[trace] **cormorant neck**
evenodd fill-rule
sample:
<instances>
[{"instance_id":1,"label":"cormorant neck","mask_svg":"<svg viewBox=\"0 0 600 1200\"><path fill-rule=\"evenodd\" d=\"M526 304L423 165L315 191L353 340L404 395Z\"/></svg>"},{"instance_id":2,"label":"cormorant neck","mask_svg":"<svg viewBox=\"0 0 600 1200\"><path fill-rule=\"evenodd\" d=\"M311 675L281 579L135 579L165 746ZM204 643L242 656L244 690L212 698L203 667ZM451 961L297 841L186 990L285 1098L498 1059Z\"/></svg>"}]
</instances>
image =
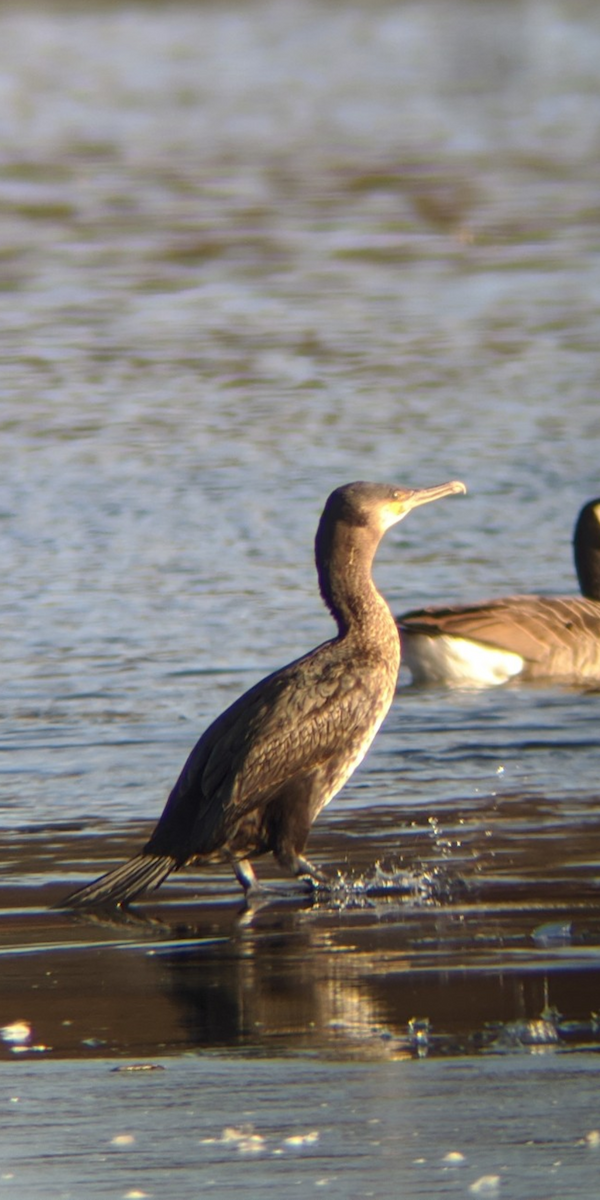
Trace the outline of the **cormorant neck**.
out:
<instances>
[{"instance_id":1,"label":"cormorant neck","mask_svg":"<svg viewBox=\"0 0 600 1200\"><path fill-rule=\"evenodd\" d=\"M373 560L380 538L371 526L337 521L331 525L322 520L317 531L315 550L320 590L324 601L337 623L340 637L354 629L366 629L376 614L381 614L381 610L389 611L386 603L376 588L371 573Z\"/></svg>"}]
</instances>

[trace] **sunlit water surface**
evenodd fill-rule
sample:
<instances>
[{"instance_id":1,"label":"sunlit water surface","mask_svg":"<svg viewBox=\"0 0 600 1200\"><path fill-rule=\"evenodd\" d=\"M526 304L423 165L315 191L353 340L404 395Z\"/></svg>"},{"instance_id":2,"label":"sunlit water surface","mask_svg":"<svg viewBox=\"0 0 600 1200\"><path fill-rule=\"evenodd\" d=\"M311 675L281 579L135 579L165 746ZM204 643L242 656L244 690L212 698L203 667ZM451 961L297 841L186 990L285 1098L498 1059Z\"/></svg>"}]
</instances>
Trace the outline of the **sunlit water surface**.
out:
<instances>
[{"instance_id":1,"label":"sunlit water surface","mask_svg":"<svg viewBox=\"0 0 600 1200\"><path fill-rule=\"evenodd\" d=\"M309 851L337 883L313 902L290 889L248 920L233 878L221 869L178 875L129 922L83 922L46 906L140 846L198 733L241 690L333 632L317 594L311 540L330 488L356 477L419 485L464 478L470 493L418 511L384 540L376 579L396 612L418 604L517 591L575 591L570 536L579 505L599 492L600 13L593 2L291 3L67 9L3 7L0 17L0 506L3 687L0 713L1 1025L29 1022L24 1035L1 1040L14 1135L1 1180L26 1197L104 1196L172 1193L170 1154L180 1168L178 1200L211 1188L236 1196L252 1161L255 1195L298 1185L341 1197L496 1193L540 1199L597 1196L593 1091L600 997L598 879L600 849L598 693L517 687L480 692L414 691L406 678L368 760L314 828ZM131 1078L106 1072L131 1058L167 1069ZM148 1114L157 1103L167 1142L149 1143ZM238 1057L202 1059L207 1050L264 1060L242 1074Z\"/></svg>"}]
</instances>

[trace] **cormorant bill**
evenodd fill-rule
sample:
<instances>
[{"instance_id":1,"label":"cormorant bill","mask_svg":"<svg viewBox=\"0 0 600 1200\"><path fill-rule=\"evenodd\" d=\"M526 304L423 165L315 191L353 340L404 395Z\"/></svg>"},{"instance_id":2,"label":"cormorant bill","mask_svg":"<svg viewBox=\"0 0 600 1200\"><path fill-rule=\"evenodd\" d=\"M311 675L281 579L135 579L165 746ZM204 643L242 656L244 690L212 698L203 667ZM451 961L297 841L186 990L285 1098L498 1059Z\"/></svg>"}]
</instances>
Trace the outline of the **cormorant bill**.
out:
<instances>
[{"instance_id":1,"label":"cormorant bill","mask_svg":"<svg viewBox=\"0 0 600 1200\"><path fill-rule=\"evenodd\" d=\"M554 596L514 595L474 604L413 610L398 617L403 660L410 670L415 683L442 683L453 686L502 684L511 678L573 685L600 684L600 497L585 504L578 517L573 537L574 561L582 596Z\"/></svg>"},{"instance_id":2,"label":"cormorant bill","mask_svg":"<svg viewBox=\"0 0 600 1200\"><path fill-rule=\"evenodd\" d=\"M357 481L336 489L328 498L316 533L315 556L321 595L337 624L337 636L262 680L229 706L202 735L184 766L155 829L141 853L63 901L71 907L123 905L148 888L156 887L172 872L190 863L228 860L246 893L258 886L249 858L272 851L279 864L299 877L318 882L323 876L302 856L312 823L361 762L390 706L396 686L400 657L399 637L394 617L372 581L371 568L376 549L385 531L417 506L467 489L458 481L424 489L410 489Z\"/></svg>"}]
</instances>

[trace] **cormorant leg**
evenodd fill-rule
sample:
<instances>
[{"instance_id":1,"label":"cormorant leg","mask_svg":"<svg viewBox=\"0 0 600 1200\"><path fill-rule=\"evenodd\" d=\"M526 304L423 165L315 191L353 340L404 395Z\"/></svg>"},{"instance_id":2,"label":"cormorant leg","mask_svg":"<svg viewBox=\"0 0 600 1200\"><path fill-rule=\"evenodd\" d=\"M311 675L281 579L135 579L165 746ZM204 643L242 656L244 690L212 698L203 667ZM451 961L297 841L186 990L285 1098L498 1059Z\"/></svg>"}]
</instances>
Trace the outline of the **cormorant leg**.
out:
<instances>
[{"instance_id":1,"label":"cormorant leg","mask_svg":"<svg viewBox=\"0 0 600 1200\"><path fill-rule=\"evenodd\" d=\"M250 861L246 859L238 860L232 862L232 866L236 877L243 888L246 895L260 890L260 886Z\"/></svg>"},{"instance_id":2,"label":"cormorant leg","mask_svg":"<svg viewBox=\"0 0 600 1200\"><path fill-rule=\"evenodd\" d=\"M251 923L256 913L264 906L270 903L269 889L260 884L249 860L243 859L232 862L232 867L237 878L244 890L244 906L240 919L240 924L243 925Z\"/></svg>"},{"instance_id":3,"label":"cormorant leg","mask_svg":"<svg viewBox=\"0 0 600 1200\"><path fill-rule=\"evenodd\" d=\"M313 888L319 885L329 885L328 877L316 867L307 859L294 851L289 851L276 854L277 860L281 866L288 870L295 876Z\"/></svg>"},{"instance_id":4,"label":"cormorant leg","mask_svg":"<svg viewBox=\"0 0 600 1200\"><path fill-rule=\"evenodd\" d=\"M313 887L317 885L329 885L329 881L327 875L312 864L309 860L298 854L294 870L294 874L298 877L304 879Z\"/></svg>"}]
</instances>

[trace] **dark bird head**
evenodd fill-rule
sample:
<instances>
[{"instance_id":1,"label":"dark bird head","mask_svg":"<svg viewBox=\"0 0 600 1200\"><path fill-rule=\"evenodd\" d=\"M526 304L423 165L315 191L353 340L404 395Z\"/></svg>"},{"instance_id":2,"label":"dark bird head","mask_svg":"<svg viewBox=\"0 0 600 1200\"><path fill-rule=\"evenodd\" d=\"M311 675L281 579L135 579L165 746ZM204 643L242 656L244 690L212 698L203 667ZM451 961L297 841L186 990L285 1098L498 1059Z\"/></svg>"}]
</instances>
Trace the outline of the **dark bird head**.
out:
<instances>
[{"instance_id":1,"label":"dark bird head","mask_svg":"<svg viewBox=\"0 0 600 1200\"><path fill-rule=\"evenodd\" d=\"M456 480L429 488L412 489L367 482L355 482L337 488L328 498L320 523L330 525L340 522L351 525L371 528L378 541L388 528L405 517L411 509L447 495L466 492L466 485Z\"/></svg>"},{"instance_id":2,"label":"dark bird head","mask_svg":"<svg viewBox=\"0 0 600 1200\"><path fill-rule=\"evenodd\" d=\"M581 592L583 596L600 602L600 497L590 501L582 508L575 526L573 542L575 565Z\"/></svg>"},{"instance_id":3,"label":"dark bird head","mask_svg":"<svg viewBox=\"0 0 600 1200\"><path fill-rule=\"evenodd\" d=\"M316 535L315 552L321 592L326 603L342 627L347 623L349 611L357 606L351 600L352 592L358 601L370 576L373 556L385 531L404 518L413 508L448 495L466 492L465 485L456 480L429 488L413 489L367 482L354 482L333 490L326 503Z\"/></svg>"}]
</instances>

